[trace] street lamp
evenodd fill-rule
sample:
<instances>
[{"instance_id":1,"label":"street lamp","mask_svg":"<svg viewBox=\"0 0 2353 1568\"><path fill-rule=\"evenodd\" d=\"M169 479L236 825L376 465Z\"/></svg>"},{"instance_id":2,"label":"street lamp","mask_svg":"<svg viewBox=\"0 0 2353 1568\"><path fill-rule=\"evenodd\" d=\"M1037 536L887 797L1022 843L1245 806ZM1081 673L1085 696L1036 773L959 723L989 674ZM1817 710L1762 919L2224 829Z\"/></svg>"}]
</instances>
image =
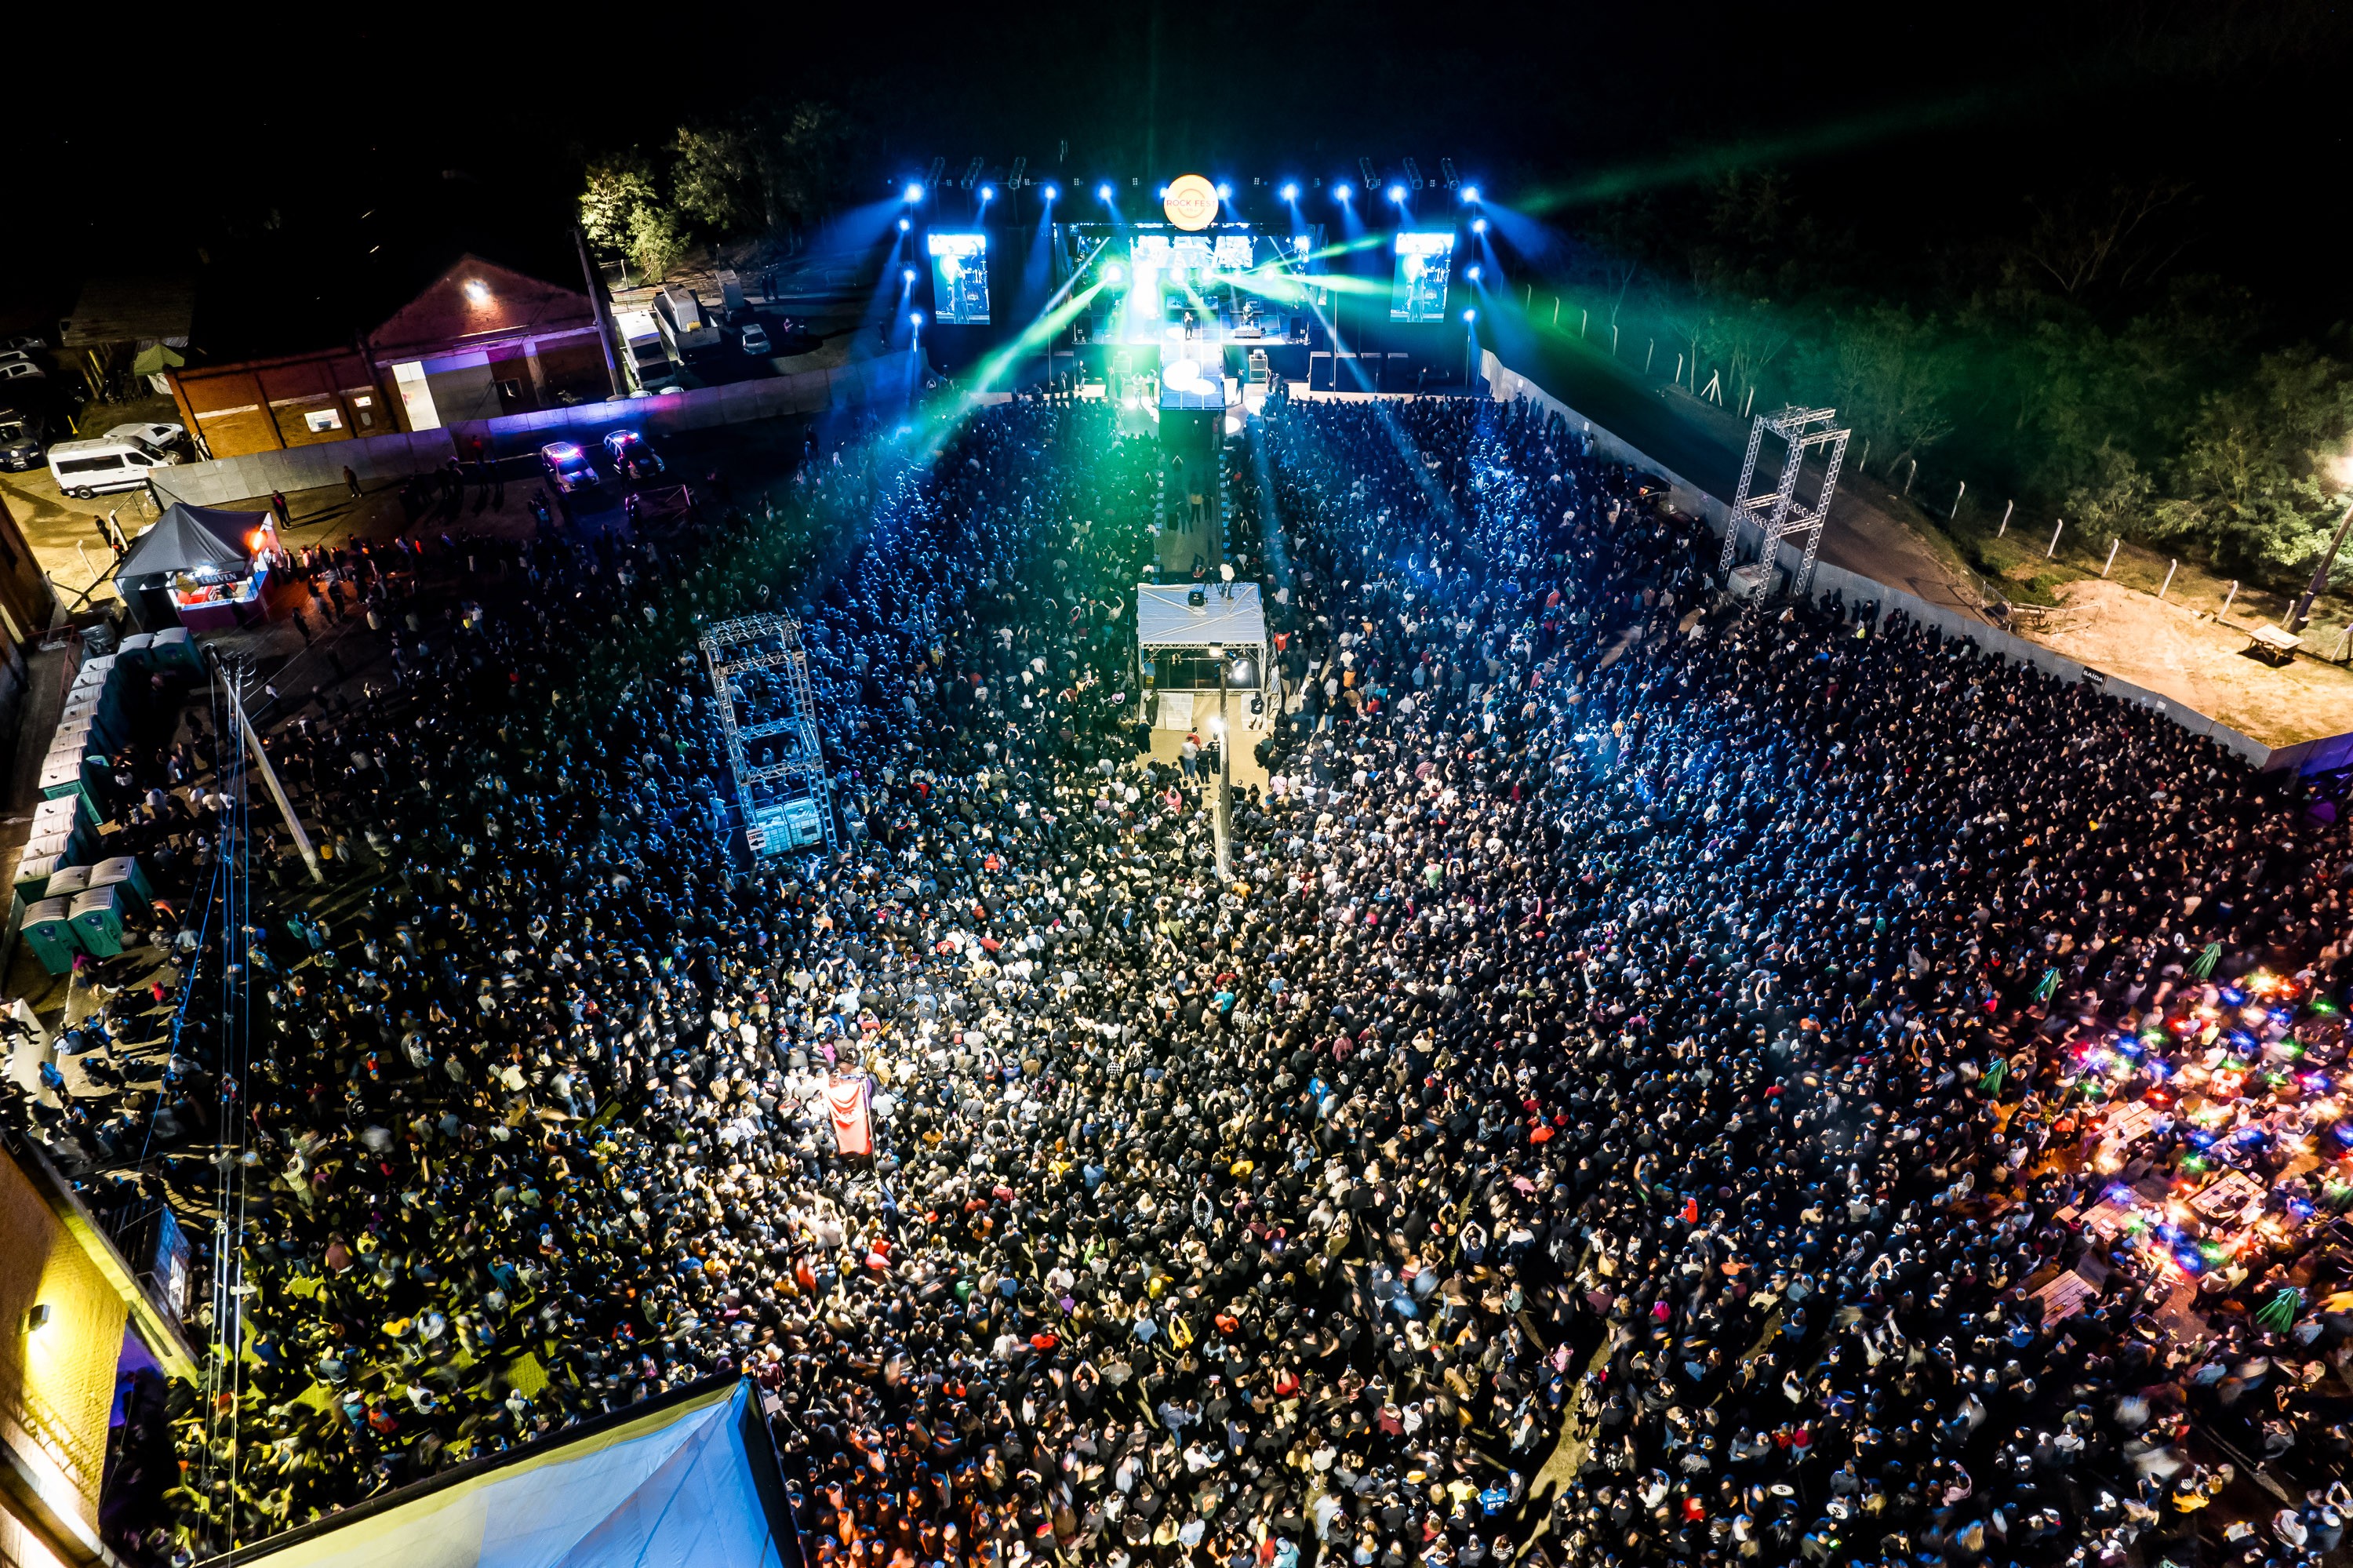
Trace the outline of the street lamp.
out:
<instances>
[{"instance_id":1,"label":"street lamp","mask_svg":"<svg viewBox=\"0 0 2353 1568\"><path fill-rule=\"evenodd\" d=\"M2335 560L2353 523L2353 502L2349 502L2329 546L2288 618L2287 631L2300 632L2308 620L2314 601L2325 589ZM2329 467L2341 486L2353 491L2353 453L2334 459Z\"/></svg>"}]
</instances>

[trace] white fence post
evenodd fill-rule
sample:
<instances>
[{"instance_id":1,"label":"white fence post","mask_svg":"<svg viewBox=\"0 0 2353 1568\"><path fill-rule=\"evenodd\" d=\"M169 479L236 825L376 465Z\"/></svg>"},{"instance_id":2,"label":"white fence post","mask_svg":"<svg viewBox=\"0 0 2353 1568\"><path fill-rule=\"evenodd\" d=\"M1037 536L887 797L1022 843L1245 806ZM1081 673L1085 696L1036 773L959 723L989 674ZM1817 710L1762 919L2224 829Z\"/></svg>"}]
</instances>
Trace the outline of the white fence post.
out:
<instances>
[{"instance_id":1,"label":"white fence post","mask_svg":"<svg viewBox=\"0 0 2353 1568\"><path fill-rule=\"evenodd\" d=\"M2170 562L2168 574L2157 596L2160 603L2164 599L2178 569L2178 558Z\"/></svg>"},{"instance_id":2,"label":"white fence post","mask_svg":"<svg viewBox=\"0 0 2353 1568\"><path fill-rule=\"evenodd\" d=\"M2217 617L2218 622L2227 617L2240 588L2240 582L2234 579L2229 590L2224 603Z\"/></svg>"},{"instance_id":3,"label":"white fence post","mask_svg":"<svg viewBox=\"0 0 2353 1568\"><path fill-rule=\"evenodd\" d=\"M2105 578L2108 577L2121 541L2119 536L2112 536L2111 549L2107 554L2101 575Z\"/></svg>"},{"instance_id":4,"label":"white fence post","mask_svg":"<svg viewBox=\"0 0 2353 1568\"><path fill-rule=\"evenodd\" d=\"M2046 551L2046 558L2055 558L2055 549L2064 525L2063 517L2056 522L2050 544Z\"/></svg>"},{"instance_id":5,"label":"white fence post","mask_svg":"<svg viewBox=\"0 0 2353 1568\"><path fill-rule=\"evenodd\" d=\"M2014 509L2014 498L2007 503L1997 535L1998 538L2006 534L2007 526Z\"/></svg>"}]
</instances>

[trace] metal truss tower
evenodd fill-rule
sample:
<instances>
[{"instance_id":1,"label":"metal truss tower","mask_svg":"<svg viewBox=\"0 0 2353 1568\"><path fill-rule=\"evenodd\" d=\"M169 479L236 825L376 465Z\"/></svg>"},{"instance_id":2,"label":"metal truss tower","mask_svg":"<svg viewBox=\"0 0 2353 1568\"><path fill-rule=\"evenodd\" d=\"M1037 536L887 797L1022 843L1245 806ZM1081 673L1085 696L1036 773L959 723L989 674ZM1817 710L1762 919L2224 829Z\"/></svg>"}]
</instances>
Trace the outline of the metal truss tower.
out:
<instances>
[{"instance_id":1,"label":"metal truss tower","mask_svg":"<svg viewBox=\"0 0 2353 1568\"><path fill-rule=\"evenodd\" d=\"M712 624L700 639L718 703L741 817L750 849L757 860L838 849L838 837L799 624L786 613L765 613Z\"/></svg>"},{"instance_id":2,"label":"metal truss tower","mask_svg":"<svg viewBox=\"0 0 2353 1568\"><path fill-rule=\"evenodd\" d=\"M1736 559L1742 520L1755 520L1763 535L1759 556L1769 577L1782 539L1804 535L1803 562L1793 582L1793 592L1802 598L1809 585L1851 431L1836 426L1835 408L1803 408L1791 405L1773 414L1756 416L1722 552L1719 574L1728 576ZM1760 450L1768 431L1785 444L1780 471L1775 488L1761 493L1753 493ZM1818 496L1810 503L1799 503L1796 488L1809 451L1818 447L1826 449L1826 469Z\"/></svg>"}]
</instances>

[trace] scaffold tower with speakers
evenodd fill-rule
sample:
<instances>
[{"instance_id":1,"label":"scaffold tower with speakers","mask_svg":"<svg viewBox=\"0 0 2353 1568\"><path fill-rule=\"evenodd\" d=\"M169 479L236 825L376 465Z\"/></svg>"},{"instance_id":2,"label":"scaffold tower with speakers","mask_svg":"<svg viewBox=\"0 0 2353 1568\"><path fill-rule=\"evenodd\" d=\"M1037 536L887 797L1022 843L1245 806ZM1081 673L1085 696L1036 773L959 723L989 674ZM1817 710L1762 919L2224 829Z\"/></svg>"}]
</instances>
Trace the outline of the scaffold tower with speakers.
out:
<instances>
[{"instance_id":1,"label":"scaffold tower with speakers","mask_svg":"<svg viewBox=\"0 0 2353 1568\"><path fill-rule=\"evenodd\" d=\"M786 613L765 613L712 624L700 639L717 700L742 822L752 855L762 860L837 850L838 834L799 623Z\"/></svg>"},{"instance_id":2,"label":"scaffold tower with speakers","mask_svg":"<svg viewBox=\"0 0 2353 1568\"><path fill-rule=\"evenodd\" d=\"M1755 417L1718 571L1728 577L1736 562L1742 520L1756 522L1761 531L1759 591L1770 577L1781 541L1795 535L1804 535L1802 563L1792 582L1792 592L1802 597L1809 585L1851 431L1837 426L1834 408L1805 408L1791 405L1773 414ZM1753 492L1761 449L1768 432L1782 443L1781 471L1772 490ZM1819 493L1810 503L1800 503L1796 491L1810 451L1823 448L1826 462Z\"/></svg>"}]
</instances>

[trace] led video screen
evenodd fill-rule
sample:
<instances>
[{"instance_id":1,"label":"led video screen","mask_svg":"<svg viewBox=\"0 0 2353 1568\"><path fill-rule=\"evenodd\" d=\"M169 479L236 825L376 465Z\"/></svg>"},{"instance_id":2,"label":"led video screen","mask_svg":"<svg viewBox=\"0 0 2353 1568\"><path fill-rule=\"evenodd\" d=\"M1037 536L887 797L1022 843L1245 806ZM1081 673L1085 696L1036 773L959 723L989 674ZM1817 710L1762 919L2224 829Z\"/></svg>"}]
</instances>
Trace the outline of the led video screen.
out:
<instances>
[{"instance_id":1,"label":"led video screen","mask_svg":"<svg viewBox=\"0 0 2353 1568\"><path fill-rule=\"evenodd\" d=\"M1391 321L1417 323L1439 322L1445 314L1454 234L1448 232L1398 232L1395 238L1395 268L1389 313Z\"/></svg>"},{"instance_id":2,"label":"led video screen","mask_svg":"<svg viewBox=\"0 0 2353 1568\"><path fill-rule=\"evenodd\" d=\"M987 324L991 320L987 259L987 238L984 233L929 233L928 248L932 264L934 319L944 324Z\"/></svg>"}]
</instances>

